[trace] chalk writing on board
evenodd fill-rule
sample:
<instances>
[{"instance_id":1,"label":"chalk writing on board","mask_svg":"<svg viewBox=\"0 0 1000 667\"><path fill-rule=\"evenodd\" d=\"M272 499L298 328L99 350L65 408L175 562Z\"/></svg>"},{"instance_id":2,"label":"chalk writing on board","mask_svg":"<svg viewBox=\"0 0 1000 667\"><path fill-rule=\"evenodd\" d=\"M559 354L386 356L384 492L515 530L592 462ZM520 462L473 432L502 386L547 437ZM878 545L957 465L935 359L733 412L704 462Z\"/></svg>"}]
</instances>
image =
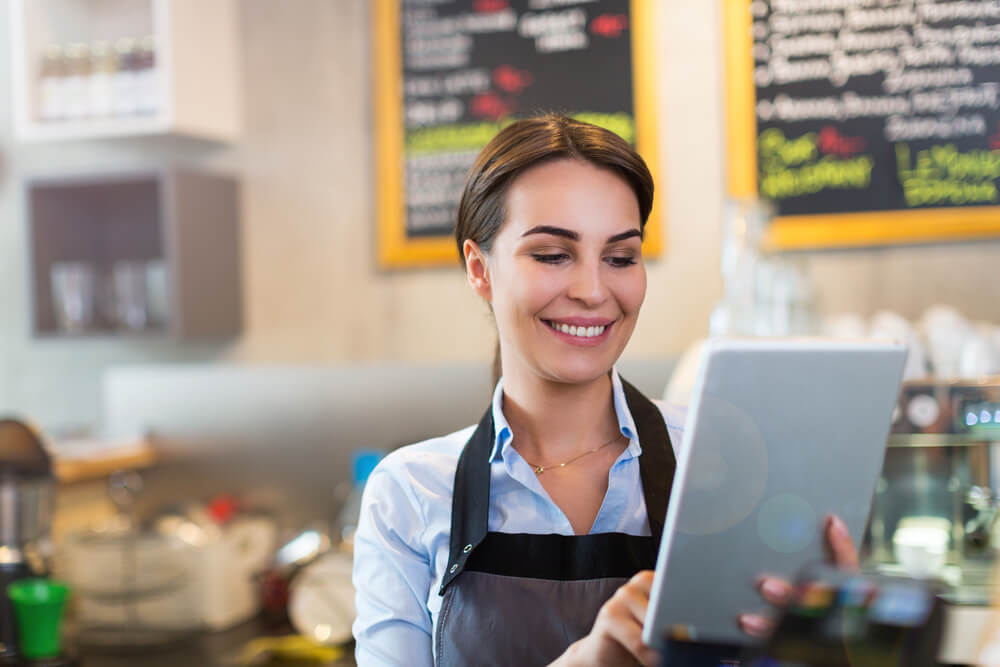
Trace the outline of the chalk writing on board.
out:
<instances>
[{"instance_id":1,"label":"chalk writing on board","mask_svg":"<svg viewBox=\"0 0 1000 667\"><path fill-rule=\"evenodd\" d=\"M630 0L400 0L400 35L402 42L403 171L406 215L405 226L407 237L449 236L465 176L477 154L500 129L518 117L554 110L612 130L633 144L636 140L636 122L633 108Z\"/></svg>"},{"instance_id":2,"label":"chalk writing on board","mask_svg":"<svg viewBox=\"0 0 1000 667\"><path fill-rule=\"evenodd\" d=\"M991 0L755 0L750 5L752 20L752 73L756 91L758 188L761 195L777 201L781 215L848 212L997 204L1000 174L1000 2Z\"/></svg>"},{"instance_id":3,"label":"chalk writing on board","mask_svg":"<svg viewBox=\"0 0 1000 667\"><path fill-rule=\"evenodd\" d=\"M835 128L827 126L820 133L810 132L793 139L786 138L780 129L768 129L760 136L760 191L767 198L776 201L829 189L842 190L863 190L870 186L874 161L869 155L856 155L865 145L865 140L858 138L841 136Z\"/></svg>"},{"instance_id":4,"label":"chalk writing on board","mask_svg":"<svg viewBox=\"0 0 1000 667\"><path fill-rule=\"evenodd\" d=\"M962 152L952 144L936 145L912 155L907 144L896 144L897 170L908 204L912 206L945 203L960 205L969 204L992 204L998 202L996 179L1000 178L1000 152L977 150Z\"/></svg>"}]
</instances>

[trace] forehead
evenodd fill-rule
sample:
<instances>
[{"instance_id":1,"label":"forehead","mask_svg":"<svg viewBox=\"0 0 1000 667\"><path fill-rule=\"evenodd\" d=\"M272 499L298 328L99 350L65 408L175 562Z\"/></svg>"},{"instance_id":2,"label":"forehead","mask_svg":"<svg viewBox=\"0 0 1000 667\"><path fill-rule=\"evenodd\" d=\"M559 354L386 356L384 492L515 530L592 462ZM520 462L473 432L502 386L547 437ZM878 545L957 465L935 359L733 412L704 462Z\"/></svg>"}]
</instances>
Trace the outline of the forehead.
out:
<instances>
[{"instance_id":1,"label":"forehead","mask_svg":"<svg viewBox=\"0 0 1000 667\"><path fill-rule=\"evenodd\" d=\"M638 201L632 189L622 176L609 169L576 159L562 159L535 166L520 174L511 184L507 191L505 228L512 227L511 231L522 230L541 224L560 226L585 233L590 228L603 233L611 229L611 234L640 227L640 215Z\"/></svg>"}]
</instances>

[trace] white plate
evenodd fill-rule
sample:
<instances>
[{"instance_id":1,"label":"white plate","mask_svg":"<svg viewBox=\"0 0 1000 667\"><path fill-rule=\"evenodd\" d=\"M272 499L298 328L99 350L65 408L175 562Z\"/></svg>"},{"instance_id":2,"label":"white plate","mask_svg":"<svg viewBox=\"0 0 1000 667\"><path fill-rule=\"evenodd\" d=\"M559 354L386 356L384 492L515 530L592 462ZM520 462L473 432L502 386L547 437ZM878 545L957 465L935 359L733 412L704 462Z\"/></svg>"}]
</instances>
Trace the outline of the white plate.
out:
<instances>
[{"instance_id":1,"label":"white plate","mask_svg":"<svg viewBox=\"0 0 1000 667\"><path fill-rule=\"evenodd\" d=\"M354 590L351 579L352 559L350 554L328 553L302 570L293 580L290 587L289 616L294 628L303 635L323 644L337 644L349 641L352 635L351 627L355 617Z\"/></svg>"}]
</instances>

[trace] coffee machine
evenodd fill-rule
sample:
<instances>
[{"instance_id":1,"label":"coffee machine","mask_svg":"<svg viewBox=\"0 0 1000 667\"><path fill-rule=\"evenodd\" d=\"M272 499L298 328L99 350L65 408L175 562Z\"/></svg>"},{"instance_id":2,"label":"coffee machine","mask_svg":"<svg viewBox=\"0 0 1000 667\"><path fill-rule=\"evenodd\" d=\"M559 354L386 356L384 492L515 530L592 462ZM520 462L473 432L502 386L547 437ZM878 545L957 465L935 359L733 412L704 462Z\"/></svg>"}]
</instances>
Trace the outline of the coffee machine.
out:
<instances>
[{"instance_id":1,"label":"coffee machine","mask_svg":"<svg viewBox=\"0 0 1000 667\"><path fill-rule=\"evenodd\" d=\"M6 592L8 584L23 578L47 576L51 550L49 533L55 488L52 464L38 434L23 422L11 419L0 419L0 665L19 665L16 619Z\"/></svg>"},{"instance_id":2,"label":"coffee machine","mask_svg":"<svg viewBox=\"0 0 1000 667\"><path fill-rule=\"evenodd\" d=\"M939 580L946 586L946 631L939 658L945 663L972 664L983 633L992 616L993 586L1000 536L1000 376L975 381L907 382L903 385L891 429L884 464L873 502L863 553L866 569L884 574L898 574Z\"/></svg>"}]
</instances>

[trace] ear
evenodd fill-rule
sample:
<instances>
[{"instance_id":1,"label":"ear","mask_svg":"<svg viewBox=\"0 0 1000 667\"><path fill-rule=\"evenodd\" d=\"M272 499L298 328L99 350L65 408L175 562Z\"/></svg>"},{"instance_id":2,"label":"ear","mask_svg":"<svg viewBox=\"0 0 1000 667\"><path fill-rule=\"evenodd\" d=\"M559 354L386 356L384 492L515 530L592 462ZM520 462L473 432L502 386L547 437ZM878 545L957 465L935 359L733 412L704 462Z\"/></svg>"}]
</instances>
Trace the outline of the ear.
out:
<instances>
[{"instance_id":1,"label":"ear","mask_svg":"<svg viewBox=\"0 0 1000 667\"><path fill-rule=\"evenodd\" d=\"M486 256L478 244L470 240L464 240L463 249L468 283L479 296L488 302L492 301L492 295L489 269Z\"/></svg>"}]
</instances>

